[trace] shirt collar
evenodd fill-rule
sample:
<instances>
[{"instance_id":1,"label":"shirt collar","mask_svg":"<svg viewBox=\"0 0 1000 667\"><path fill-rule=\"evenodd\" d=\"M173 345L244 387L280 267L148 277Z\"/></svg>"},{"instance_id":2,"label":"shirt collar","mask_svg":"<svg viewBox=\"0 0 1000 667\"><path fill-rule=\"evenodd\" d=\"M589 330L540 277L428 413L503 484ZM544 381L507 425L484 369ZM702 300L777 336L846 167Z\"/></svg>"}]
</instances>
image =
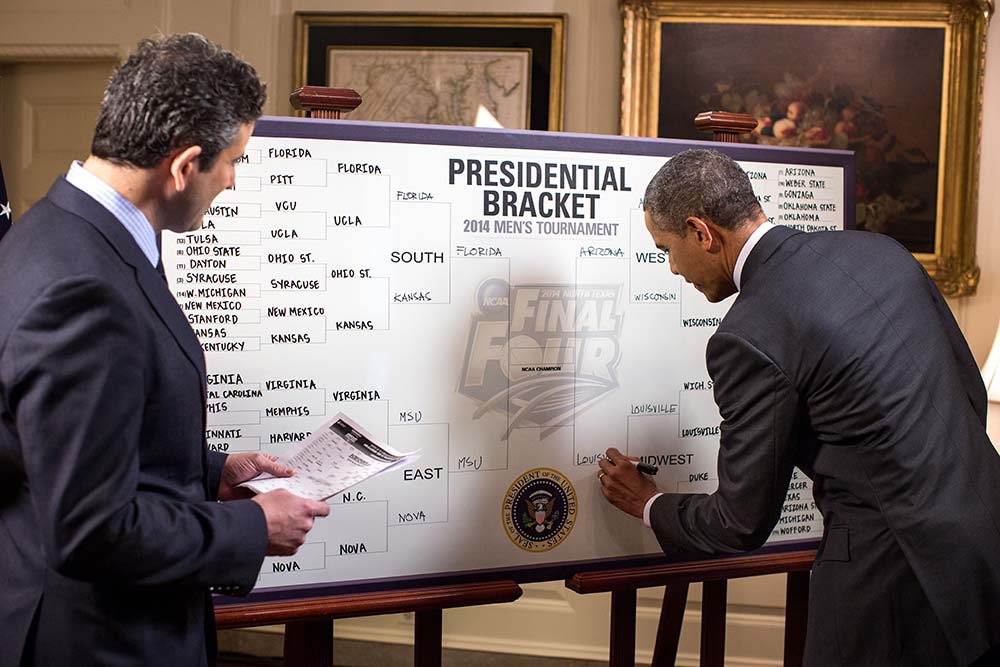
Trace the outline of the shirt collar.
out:
<instances>
[{"instance_id":1,"label":"shirt collar","mask_svg":"<svg viewBox=\"0 0 1000 667\"><path fill-rule=\"evenodd\" d=\"M739 254L734 268L733 277L737 291L741 290L741 279L744 266L751 252L760 239L770 230L776 226L768 221L763 221L746 241Z\"/></svg>"},{"instance_id":2,"label":"shirt collar","mask_svg":"<svg viewBox=\"0 0 1000 667\"><path fill-rule=\"evenodd\" d=\"M160 254L154 229L144 214L130 201L124 197L102 179L84 168L81 162L75 160L71 165L66 177L69 183L94 199L110 212L128 231L146 257L154 267L159 263Z\"/></svg>"}]
</instances>

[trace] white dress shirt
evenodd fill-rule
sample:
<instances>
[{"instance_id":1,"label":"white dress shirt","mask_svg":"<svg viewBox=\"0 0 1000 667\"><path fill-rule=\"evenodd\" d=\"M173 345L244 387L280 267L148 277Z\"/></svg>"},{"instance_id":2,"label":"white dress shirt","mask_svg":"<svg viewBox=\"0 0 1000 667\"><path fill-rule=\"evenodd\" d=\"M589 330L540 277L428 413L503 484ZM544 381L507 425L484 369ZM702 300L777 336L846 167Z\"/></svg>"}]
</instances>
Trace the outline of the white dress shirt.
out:
<instances>
[{"instance_id":1,"label":"white dress shirt","mask_svg":"<svg viewBox=\"0 0 1000 667\"><path fill-rule=\"evenodd\" d=\"M141 250L154 267L159 263L160 253L157 244L156 234L151 224L143 213L131 202L100 178L84 168L81 162L74 160L65 178L69 183L94 199L111 213L125 228L135 240Z\"/></svg>"}]
</instances>

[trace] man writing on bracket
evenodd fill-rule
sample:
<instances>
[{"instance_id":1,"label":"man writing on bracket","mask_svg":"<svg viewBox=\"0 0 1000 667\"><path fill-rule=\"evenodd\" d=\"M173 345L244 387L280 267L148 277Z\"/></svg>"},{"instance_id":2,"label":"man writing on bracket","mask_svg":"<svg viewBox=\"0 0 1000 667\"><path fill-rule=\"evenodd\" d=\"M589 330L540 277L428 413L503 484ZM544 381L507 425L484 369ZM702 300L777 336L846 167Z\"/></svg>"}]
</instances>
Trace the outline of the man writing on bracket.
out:
<instances>
[{"instance_id":1,"label":"man writing on bracket","mask_svg":"<svg viewBox=\"0 0 1000 667\"><path fill-rule=\"evenodd\" d=\"M0 665L203 665L214 662L214 622L210 590L244 596L254 585L265 554L290 555L300 547L315 518L329 514L328 505L280 491L241 500L235 486L263 471L282 476L293 474L264 453L219 454L205 449L206 379L203 350L163 278L159 239L160 231L187 232L199 227L204 211L221 190L234 185L234 171L265 101L265 89L251 66L196 34L143 42L114 75L105 92L89 158L58 179L46 196L21 218L0 246L0 623L6 640L0 643Z\"/></svg>"},{"instance_id":2,"label":"man writing on bracket","mask_svg":"<svg viewBox=\"0 0 1000 667\"><path fill-rule=\"evenodd\" d=\"M747 551L761 547L777 522L794 465L811 477L825 529L812 574L805 658L808 665L899 667L996 664L1000 659L1000 459L985 433L986 395L979 371L953 316L932 280L906 250L887 236L860 232L798 232L768 223L746 175L732 159L709 149L680 152L664 165L648 185L644 202L647 228L656 246L669 254L669 266L714 303L740 292L707 347L707 362L722 420L717 492L710 494L662 493L616 449L609 449L598 474L605 498L624 511L645 520L667 554L701 555Z\"/></svg>"}]
</instances>

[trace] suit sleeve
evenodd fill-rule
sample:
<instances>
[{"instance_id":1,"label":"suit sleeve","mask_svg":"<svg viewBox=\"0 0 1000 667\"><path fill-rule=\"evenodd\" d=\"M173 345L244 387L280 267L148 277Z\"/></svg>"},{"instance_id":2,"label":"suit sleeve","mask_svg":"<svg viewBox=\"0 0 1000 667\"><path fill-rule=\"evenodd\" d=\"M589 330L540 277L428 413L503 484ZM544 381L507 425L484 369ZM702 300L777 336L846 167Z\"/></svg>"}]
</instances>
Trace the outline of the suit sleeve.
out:
<instances>
[{"instance_id":1,"label":"suit sleeve","mask_svg":"<svg viewBox=\"0 0 1000 667\"><path fill-rule=\"evenodd\" d=\"M186 585L201 588L224 585L228 593L245 593L253 586L266 549L266 525L262 510L250 500L229 503L191 502L163 486L140 485L139 440L145 405L144 375L146 363L142 325L112 286L95 278L77 277L55 282L40 295L14 328L0 364L0 375L20 438L27 481L38 519L45 556L51 568L73 578L139 586Z\"/></svg>"},{"instance_id":2,"label":"suit sleeve","mask_svg":"<svg viewBox=\"0 0 1000 667\"><path fill-rule=\"evenodd\" d=\"M209 450L207 453L208 457L208 487L211 500L217 500L221 484L222 475L228 455L224 453Z\"/></svg>"},{"instance_id":3,"label":"suit sleeve","mask_svg":"<svg viewBox=\"0 0 1000 667\"><path fill-rule=\"evenodd\" d=\"M960 375L961 384L977 417L985 429L987 419L988 401L987 392L980 369L954 316L933 280L921 268L925 281L925 286L931 296L945 332Z\"/></svg>"},{"instance_id":4,"label":"suit sleeve","mask_svg":"<svg viewBox=\"0 0 1000 667\"><path fill-rule=\"evenodd\" d=\"M765 542L778 519L792 473L798 426L799 402L797 393L789 380L767 356L743 338L730 334L718 333L709 340L707 351L709 372L715 384L715 396L722 418L718 467L719 490L712 494L665 494L656 500L651 509L650 523L665 553L698 554L729 553L755 549Z\"/></svg>"}]
</instances>

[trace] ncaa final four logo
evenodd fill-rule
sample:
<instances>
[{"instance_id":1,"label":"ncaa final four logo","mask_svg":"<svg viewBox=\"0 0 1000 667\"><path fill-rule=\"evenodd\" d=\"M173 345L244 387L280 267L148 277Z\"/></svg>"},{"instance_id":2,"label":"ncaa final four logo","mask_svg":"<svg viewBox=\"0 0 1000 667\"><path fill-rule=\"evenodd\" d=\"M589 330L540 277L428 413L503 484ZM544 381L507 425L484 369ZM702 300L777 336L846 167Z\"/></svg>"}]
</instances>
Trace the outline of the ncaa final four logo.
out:
<instances>
[{"instance_id":1,"label":"ncaa final four logo","mask_svg":"<svg viewBox=\"0 0 1000 667\"><path fill-rule=\"evenodd\" d=\"M616 370L620 360L621 314L617 311L621 285L582 285L548 284L509 286L503 279L493 278L482 282L476 296L479 313L473 316L458 392L480 403L473 416L477 419L491 411L508 414L508 427L502 438L507 439L514 428L529 426L541 427L541 437L545 438L561 426L571 425L575 416L590 407L618 385Z\"/></svg>"}]
</instances>

